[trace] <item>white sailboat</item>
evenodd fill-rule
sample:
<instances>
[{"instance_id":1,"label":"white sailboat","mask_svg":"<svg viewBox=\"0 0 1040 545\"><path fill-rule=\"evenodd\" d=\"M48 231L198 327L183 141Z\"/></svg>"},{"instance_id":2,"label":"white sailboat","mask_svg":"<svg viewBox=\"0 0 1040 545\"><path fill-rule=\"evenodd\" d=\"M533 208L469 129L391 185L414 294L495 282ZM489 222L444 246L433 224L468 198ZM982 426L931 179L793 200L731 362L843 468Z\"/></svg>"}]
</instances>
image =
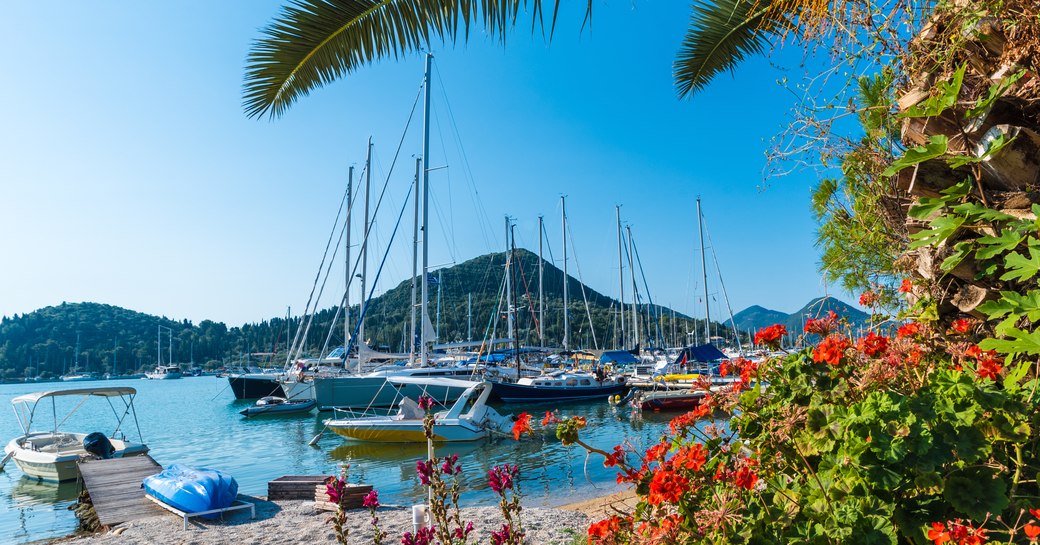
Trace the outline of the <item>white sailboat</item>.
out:
<instances>
[{"instance_id":1,"label":"white sailboat","mask_svg":"<svg viewBox=\"0 0 1040 545\"><path fill-rule=\"evenodd\" d=\"M161 333L164 326L158 325L157 355L157 365L154 371L145 373L145 378L153 380L165 380L182 378L183 374L182 370L180 366L172 363L172 329L166 328L170 334L169 353L170 363L164 364L161 357Z\"/></svg>"}]
</instances>

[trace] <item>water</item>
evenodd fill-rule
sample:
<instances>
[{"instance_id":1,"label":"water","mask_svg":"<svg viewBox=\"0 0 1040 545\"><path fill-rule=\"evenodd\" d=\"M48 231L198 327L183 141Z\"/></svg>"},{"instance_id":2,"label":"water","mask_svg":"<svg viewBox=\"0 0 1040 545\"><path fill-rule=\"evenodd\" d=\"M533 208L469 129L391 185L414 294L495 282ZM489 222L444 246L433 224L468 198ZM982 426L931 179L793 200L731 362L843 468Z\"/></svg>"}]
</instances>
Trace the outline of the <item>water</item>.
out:
<instances>
[{"instance_id":1,"label":"water","mask_svg":"<svg viewBox=\"0 0 1040 545\"><path fill-rule=\"evenodd\" d=\"M382 503L405 505L422 502L425 492L415 475L415 461L425 458L425 445L403 445L352 443L326 430L316 448L307 444L322 428L322 421L333 413L245 418L237 413L253 401L236 401L224 378L192 377L166 381L134 380L0 385L0 406L9 406L12 397L36 391L97 386L131 386L139 390L135 403L144 441L151 448L150 455L164 467L173 462L222 470L234 476L245 495L267 495L267 482L283 475L334 475L342 463L350 463L349 481L375 485ZM458 454L462 467L463 503L469 505L490 502L493 495L486 483L487 470L504 462L519 465L525 506L557 505L615 491L616 471L602 467L602 459L595 454L587 460L581 447L564 447L549 433L516 441L511 438L471 444L445 444L437 448L437 455ZM0 475L0 534L20 543L67 535L75 529L76 519L67 507L76 500L77 484L40 483L25 477L12 461ZM588 418L589 426L581 435L588 444L607 449L626 440L647 447L659 440L670 415L649 415L632 420L627 411L617 411L604 402L561 405L560 416L579 415ZM94 399L68 423L63 429L82 432L97 431L111 432L115 420L102 400ZM0 418L0 440L4 444L21 433L13 413ZM546 407L514 405L496 408L504 414L526 411L533 415L536 429ZM132 423L127 429L129 440L137 439Z\"/></svg>"}]
</instances>

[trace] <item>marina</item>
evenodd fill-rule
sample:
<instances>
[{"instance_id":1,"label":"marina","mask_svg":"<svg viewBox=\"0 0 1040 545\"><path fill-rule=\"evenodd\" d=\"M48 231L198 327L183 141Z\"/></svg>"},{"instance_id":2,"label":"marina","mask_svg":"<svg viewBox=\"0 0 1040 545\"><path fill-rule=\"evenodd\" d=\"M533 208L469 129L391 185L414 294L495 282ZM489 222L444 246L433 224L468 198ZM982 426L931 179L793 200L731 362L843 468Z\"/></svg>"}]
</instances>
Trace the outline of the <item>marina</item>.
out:
<instances>
[{"instance_id":1,"label":"marina","mask_svg":"<svg viewBox=\"0 0 1040 545\"><path fill-rule=\"evenodd\" d=\"M268 482L286 475L337 475L340 464L350 463L351 481L373 485L385 504L409 505L422 501L426 494L415 474L415 462L427 455L425 443L382 444L347 441L332 432L325 432L314 447L307 443L322 430L331 413L271 415L260 418L243 418L238 411L252 405L252 401L236 400L225 379L203 376L171 381L128 380L76 384L81 387L131 385L137 390L136 404L143 437L150 449L149 455L164 468L173 463L213 468L235 476L241 495L266 496ZM486 473L492 467L506 462L520 466L520 484L526 506L549 506L586 497L602 496L617 489L615 472L594 461L586 462L583 450L562 446L551 431L542 432L517 442L512 437L437 445L437 456L457 454L462 465L462 502L466 505L480 505L497 496L487 487ZM17 543L63 536L75 530L76 520L67 507L76 499L77 483L43 483L27 477L11 463L0 475L0 531ZM609 447L627 440L648 447L658 441L673 414L647 413L634 419L627 408L613 408L604 400L559 405L561 416L582 415L590 421L582 436L592 444ZM0 384L0 404L9 404L13 398L42 389L40 384ZM553 406L519 405L491 405L504 414L526 411L538 418ZM76 429L90 429L104 424L103 414L77 413ZM0 435L8 439L21 432L12 418L0 419Z\"/></svg>"}]
</instances>

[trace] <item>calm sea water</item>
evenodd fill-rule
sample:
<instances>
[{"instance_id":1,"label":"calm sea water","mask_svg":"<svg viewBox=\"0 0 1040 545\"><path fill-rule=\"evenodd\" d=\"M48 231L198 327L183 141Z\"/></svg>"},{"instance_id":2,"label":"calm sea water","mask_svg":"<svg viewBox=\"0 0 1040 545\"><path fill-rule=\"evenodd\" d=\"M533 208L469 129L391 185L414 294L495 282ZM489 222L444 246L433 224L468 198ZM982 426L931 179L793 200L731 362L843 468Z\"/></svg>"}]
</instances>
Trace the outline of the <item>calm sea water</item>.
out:
<instances>
[{"instance_id":1,"label":"calm sea water","mask_svg":"<svg viewBox=\"0 0 1040 545\"><path fill-rule=\"evenodd\" d=\"M151 449L150 455L162 466L175 463L219 469L235 476L242 494L266 495L268 481L284 475L337 475L340 464L350 463L349 481L375 485L382 503L406 505L422 502L425 492L415 475L415 461L425 457L425 445L383 445L348 442L328 431L314 448L307 444L322 428L322 421L333 413L245 418L237 413L252 401L236 401L224 378L193 377L168 381L137 380L0 385L0 406L10 407L10 400L18 395L51 389L127 385L139 390L135 403L144 441ZM447 444L437 449L437 455L458 454L463 467L463 504L471 505L494 501L485 476L492 466L507 463L519 465L526 506L557 505L615 491L616 471L604 468L598 455L587 458L579 447L564 447L550 434L541 434L516 442L510 438L472 444ZM62 536L74 531L76 520L67 507L74 501L78 491L76 483L57 485L29 480L11 461L0 475L0 534L15 544ZM646 447L656 442L667 425L669 415L648 415L633 419L627 410L615 410L604 402L560 405L561 416L582 415L590 421L583 437L588 443L607 449L625 440ZM86 432L99 431L111 432L114 419L102 400L91 400L94 411L80 411L63 429ZM21 433L12 411L0 419L0 439L4 444ZM527 411L535 415L536 424L549 406L497 406L503 414ZM128 436L133 439L137 431L130 427Z\"/></svg>"}]
</instances>

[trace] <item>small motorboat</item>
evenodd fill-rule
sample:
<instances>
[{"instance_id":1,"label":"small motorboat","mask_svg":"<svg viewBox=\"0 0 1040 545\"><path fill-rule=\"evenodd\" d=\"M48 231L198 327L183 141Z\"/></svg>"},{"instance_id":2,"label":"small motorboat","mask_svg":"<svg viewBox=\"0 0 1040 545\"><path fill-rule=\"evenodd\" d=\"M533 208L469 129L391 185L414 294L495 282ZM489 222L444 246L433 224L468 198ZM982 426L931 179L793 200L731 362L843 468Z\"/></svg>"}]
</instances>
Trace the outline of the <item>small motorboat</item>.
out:
<instances>
[{"instance_id":1,"label":"small motorboat","mask_svg":"<svg viewBox=\"0 0 1040 545\"><path fill-rule=\"evenodd\" d=\"M101 387L38 392L15 397L12 401L23 434L11 440L4 449L7 457L3 460L12 459L25 475L43 480L60 482L78 479L79 473L77 462L87 458L115 458L146 454L149 448L141 442L139 426L137 432L138 443L129 441L122 429L125 421L138 422L133 403L137 390L129 387ZM59 427L91 399L105 399L116 418L115 428L109 436L101 432L85 433L67 432ZM57 398L80 397L61 419ZM48 430L34 429L40 424L54 426Z\"/></svg>"},{"instance_id":2,"label":"small motorboat","mask_svg":"<svg viewBox=\"0 0 1040 545\"><path fill-rule=\"evenodd\" d=\"M159 380L180 379L184 375L179 365L163 365L159 364L153 372L145 373L145 378L153 380Z\"/></svg>"},{"instance_id":3,"label":"small motorboat","mask_svg":"<svg viewBox=\"0 0 1040 545\"><path fill-rule=\"evenodd\" d=\"M637 409L656 411L689 410L698 407L709 392L704 390L678 389L668 389L644 391L638 388L633 388L624 398L617 395L608 398L611 405L618 406L628 404Z\"/></svg>"},{"instance_id":4,"label":"small motorboat","mask_svg":"<svg viewBox=\"0 0 1040 545\"><path fill-rule=\"evenodd\" d=\"M433 440L440 442L476 441L490 437L494 433L508 434L513 424L512 418L503 416L487 405L492 389L492 384L487 382L476 382L445 378L389 377L385 380L393 384L417 384L435 387L451 386L465 389L462 394L448 410L434 414ZM424 413L415 401L405 396L399 403L399 408L396 414L384 416L364 416L355 418L331 419L325 421L326 427L346 438L359 441L402 443L426 442L424 431Z\"/></svg>"},{"instance_id":5,"label":"small motorboat","mask_svg":"<svg viewBox=\"0 0 1040 545\"><path fill-rule=\"evenodd\" d=\"M141 484L146 493L159 501L186 513L198 513L229 508L237 500L238 485L233 477L220 471L204 468L195 468L172 463L168 468L157 474L145 478Z\"/></svg>"},{"instance_id":6,"label":"small motorboat","mask_svg":"<svg viewBox=\"0 0 1040 545\"><path fill-rule=\"evenodd\" d=\"M267 396L261 398L253 405L238 412L246 417L270 414L283 414L304 413L312 411L316 405L315 399L301 399L291 400L283 397L271 396Z\"/></svg>"}]
</instances>

